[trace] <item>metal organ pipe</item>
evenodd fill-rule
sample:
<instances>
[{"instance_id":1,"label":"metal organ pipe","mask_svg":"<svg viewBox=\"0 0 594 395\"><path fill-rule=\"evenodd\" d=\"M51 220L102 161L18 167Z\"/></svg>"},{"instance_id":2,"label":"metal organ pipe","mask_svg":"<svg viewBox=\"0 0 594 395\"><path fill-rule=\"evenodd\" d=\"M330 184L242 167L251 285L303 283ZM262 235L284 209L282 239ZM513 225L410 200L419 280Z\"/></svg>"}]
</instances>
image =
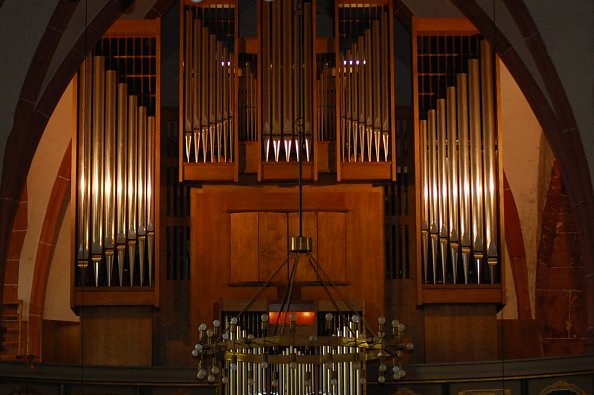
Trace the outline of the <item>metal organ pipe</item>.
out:
<instances>
[{"instance_id":1,"label":"metal organ pipe","mask_svg":"<svg viewBox=\"0 0 594 395\"><path fill-rule=\"evenodd\" d=\"M83 63L79 72L78 121L79 129L77 145L78 158L77 163L77 208L76 212L77 218L77 265L80 269L81 281L85 282L87 268L90 251L90 221L91 215L90 202L91 190L90 192L91 181L91 135L92 91L92 58L87 58Z\"/></svg>"},{"instance_id":2,"label":"metal organ pipe","mask_svg":"<svg viewBox=\"0 0 594 395\"><path fill-rule=\"evenodd\" d=\"M388 13L381 5L345 6L339 9L339 20L342 16L346 21L340 23L341 36L359 35L341 53L339 60L340 71L336 75L340 79L342 111L341 127L342 149L342 161L347 162L355 162L388 161L390 154L389 140L390 130L390 80L389 65L390 53L389 20Z\"/></svg>"},{"instance_id":3,"label":"metal organ pipe","mask_svg":"<svg viewBox=\"0 0 594 395\"><path fill-rule=\"evenodd\" d=\"M117 73L113 70L106 71L105 100L105 130L104 163L104 213L105 233L104 240L106 261L107 283L111 287L111 277L113 269L115 240L115 205L116 157L115 152L116 144L116 85Z\"/></svg>"},{"instance_id":4,"label":"metal organ pipe","mask_svg":"<svg viewBox=\"0 0 594 395\"><path fill-rule=\"evenodd\" d=\"M490 282L494 283L494 266L497 265L498 257L498 244L496 220L496 186L495 143L494 132L495 128L493 84L493 62L492 51L488 42L484 39L481 43L481 80L482 94L481 98L482 106L483 133L485 181L485 245L490 273Z\"/></svg>"},{"instance_id":5,"label":"metal organ pipe","mask_svg":"<svg viewBox=\"0 0 594 395\"><path fill-rule=\"evenodd\" d=\"M469 72L452 74L456 83L441 90L439 86L429 86L433 94L445 93L445 97L436 99L436 109L427 108L427 120L419 120L422 175L422 193L421 247L425 283L456 283L462 279L464 283L482 283L487 277L492 284L497 280L495 269L499 262L498 254L497 173L497 156L492 59L492 51L484 39L480 45L480 59L469 59L466 65ZM459 259L461 259L463 275L459 273ZM438 260L441 264L441 272L435 267ZM483 272L488 262L489 272ZM440 249L435 248L439 239ZM431 74L438 70L429 70Z\"/></svg>"},{"instance_id":6,"label":"metal organ pipe","mask_svg":"<svg viewBox=\"0 0 594 395\"><path fill-rule=\"evenodd\" d=\"M458 144L458 156L460 163L460 168L459 172L460 178L460 189L461 193L460 204L460 231L462 259L464 275L464 282L468 284L468 266L470 258L471 244L470 185L471 185L470 172L469 137L468 114L468 91L467 74L463 73L459 73L456 77L457 81L457 114L459 143Z\"/></svg>"},{"instance_id":7,"label":"metal organ pipe","mask_svg":"<svg viewBox=\"0 0 594 395\"><path fill-rule=\"evenodd\" d=\"M140 246L139 258L140 280L138 285L152 284L155 225L155 213L153 192L155 175L154 164L154 141L157 127L155 116L149 115L147 106L139 106L138 96L129 94L129 84L117 81L128 77L119 75L120 66L111 67L120 61L118 55L112 55L108 52L122 50L128 46L116 47L105 38L100 45L106 56L91 56L84 61L79 73L78 96L78 118L76 174L76 239L78 276L77 285L111 286L116 285L113 276L117 272L118 286L135 285L136 245ZM87 275L88 263L92 263L91 279ZM142 96L142 83L135 83ZM129 272L129 278L124 279L126 264ZM140 67L135 73L143 75L144 70ZM148 257L148 277L144 274ZM127 79L133 81L139 77L134 76ZM148 250L145 243L148 236ZM113 267L117 262L117 270Z\"/></svg>"}]
</instances>

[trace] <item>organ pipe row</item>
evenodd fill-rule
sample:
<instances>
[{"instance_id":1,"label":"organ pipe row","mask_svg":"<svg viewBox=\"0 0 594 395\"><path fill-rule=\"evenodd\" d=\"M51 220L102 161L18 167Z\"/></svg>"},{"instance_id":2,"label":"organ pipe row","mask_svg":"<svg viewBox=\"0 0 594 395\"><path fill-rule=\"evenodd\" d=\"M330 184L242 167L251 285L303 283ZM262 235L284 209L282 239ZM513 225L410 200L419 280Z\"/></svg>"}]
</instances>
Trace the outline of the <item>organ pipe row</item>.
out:
<instances>
[{"instance_id":1,"label":"organ pipe row","mask_svg":"<svg viewBox=\"0 0 594 395\"><path fill-rule=\"evenodd\" d=\"M482 40L475 56L462 65L463 71L453 72L447 84L434 84L433 89L437 98L432 106L426 110L426 119L419 119L422 182L422 219L421 224L422 260L425 283L468 283L498 282L499 250L498 190L497 139L495 125L493 54L487 40Z\"/></svg>"},{"instance_id":2,"label":"organ pipe row","mask_svg":"<svg viewBox=\"0 0 594 395\"><path fill-rule=\"evenodd\" d=\"M220 163L233 162L235 129L234 120L234 80L235 61L234 55L235 8L229 4L209 6L187 6L183 8L183 58L182 77L183 81L182 112L184 144L184 162Z\"/></svg>"},{"instance_id":3,"label":"organ pipe row","mask_svg":"<svg viewBox=\"0 0 594 395\"><path fill-rule=\"evenodd\" d=\"M313 98L313 41L312 8L311 3L298 0L263 2L261 13L261 49L263 69L262 76L262 128L263 158L266 162L294 161L299 160L303 146L303 159L309 162L312 158L313 150L312 128ZM304 143L299 145L300 132L304 132Z\"/></svg>"},{"instance_id":4,"label":"organ pipe row","mask_svg":"<svg viewBox=\"0 0 594 395\"><path fill-rule=\"evenodd\" d=\"M336 99L335 56L332 54L319 54L317 63L318 67L317 76L317 117L318 139L321 141L336 141Z\"/></svg>"},{"instance_id":5,"label":"organ pipe row","mask_svg":"<svg viewBox=\"0 0 594 395\"><path fill-rule=\"evenodd\" d=\"M157 131L155 108L154 81L145 84L142 80L155 71L155 43L148 38L148 53L140 57L140 61L130 63L131 73L126 74L126 64L132 54L120 54L112 57L101 55L89 56L80 68L78 76L78 118L76 160L76 257L78 272L77 285L110 286L149 286L153 284L155 237L155 142ZM121 49L136 47L134 43L129 45L123 43ZM147 47L138 41L138 47Z\"/></svg>"},{"instance_id":6,"label":"organ pipe row","mask_svg":"<svg viewBox=\"0 0 594 395\"><path fill-rule=\"evenodd\" d=\"M256 0L254 13L245 17L256 17L255 30L250 32L252 24L240 24L246 29L240 33L239 1L235 0L215 0L195 3L185 0L180 5L180 180L238 180L238 173L258 173L258 180L295 178L295 165L301 158L305 162L308 176L317 179L318 172L337 172L337 179L395 179L395 116L393 63L394 49L392 4L386 0L359 2L337 0L333 6L334 27L329 34L317 26L318 15L329 14L315 1L292 0L280 1Z\"/></svg>"},{"instance_id":7,"label":"organ pipe row","mask_svg":"<svg viewBox=\"0 0 594 395\"><path fill-rule=\"evenodd\" d=\"M384 6L345 6L339 8L340 57L338 66L342 89L339 98L342 107L340 125L342 143L341 156L343 162L355 162L388 161L390 157L391 113L391 92L390 87L392 83L390 68L390 47L391 43L389 14Z\"/></svg>"}]
</instances>

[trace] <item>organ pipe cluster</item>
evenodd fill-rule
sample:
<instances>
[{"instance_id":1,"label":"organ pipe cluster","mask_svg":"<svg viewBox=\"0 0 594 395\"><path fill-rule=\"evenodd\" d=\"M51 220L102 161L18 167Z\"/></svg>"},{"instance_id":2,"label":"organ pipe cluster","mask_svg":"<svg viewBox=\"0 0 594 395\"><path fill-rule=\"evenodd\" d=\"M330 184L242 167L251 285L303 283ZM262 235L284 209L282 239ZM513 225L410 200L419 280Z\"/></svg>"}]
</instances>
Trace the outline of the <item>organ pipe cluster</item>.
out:
<instances>
[{"instance_id":1,"label":"organ pipe cluster","mask_svg":"<svg viewBox=\"0 0 594 395\"><path fill-rule=\"evenodd\" d=\"M498 175L494 96L493 59L492 51L486 40L481 40L477 58L469 58L464 68L468 71L454 73L444 95L437 92L436 106L426 111L427 118L419 120L422 181L422 224L421 228L424 283L465 283L497 282L497 268L499 264L498 215Z\"/></svg>"},{"instance_id":2,"label":"organ pipe cluster","mask_svg":"<svg viewBox=\"0 0 594 395\"><path fill-rule=\"evenodd\" d=\"M382 5L343 5L339 10L340 57L338 67L338 76L342 87L339 98L342 107L340 125L342 144L342 162L355 162L388 161L390 157L390 142L391 106L395 105L391 101L390 87L392 83L390 68L391 51L390 20L388 11Z\"/></svg>"},{"instance_id":3,"label":"organ pipe cluster","mask_svg":"<svg viewBox=\"0 0 594 395\"><path fill-rule=\"evenodd\" d=\"M182 68L183 96L182 112L184 141L184 161L196 163L203 162L218 163L233 162L234 146L234 91L234 46L235 8L229 4L208 6L185 6L183 13L183 64Z\"/></svg>"},{"instance_id":4,"label":"organ pipe cluster","mask_svg":"<svg viewBox=\"0 0 594 395\"><path fill-rule=\"evenodd\" d=\"M76 258L79 271L78 285L113 286L152 285L153 279L155 228L155 204L154 200L155 176L155 137L157 129L154 106L149 106L142 96L130 92L143 90L142 86L132 87L118 67L106 68L112 59L105 56L89 56L80 68L78 82L78 119L76 173L77 190L76 207ZM136 76L150 71L142 70L142 61L131 66Z\"/></svg>"},{"instance_id":5,"label":"organ pipe cluster","mask_svg":"<svg viewBox=\"0 0 594 395\"><path fill-rule=\"evenodd\" d=\"M312 137L313 57L312 3L299 0L288 0L284 1L262 2L261 25L262 87L262 137L264 161L298 161L301 154L306 161L311 161L313 143ZM303 144L299 144L300 131L304 131Z\"/></svg>"},{"instance_id":6,"label":"organ pipe cluster","mask_svg":"<svg viewBox=\"0 0 594 395\"><path fill-rule=\"evenodd\" d=\"M198 360L197 379L212 383L222 383L224 395L255 394L280 394L295 395L318 394L366 394L367 361L378 361L377 381L381 384L386 383L386 375L398 381L406 374L402 366L404 356L415 347L410 343L405 343L402 338L405 325L394 319L391 324L391 334L386 335L385 317L378 318L378 331L371 336L361 315L354 314L347 320L336 320L337 314L326 313L323 333L303 333L297 325L294 314L290 314L287 328L282 324L269 322L269 314L263 313L259 320L259 327L254 333L250 333L241 327L238 317L232 317L221 329L221 321L215 320L211 329L204 323L199 326L198 342L191 353Z\"/></svg>"},{"instance_id":7,"label":"organ pipe cluster","mask_svg":"<svg viewBox=\"0 0 594 395\"><path fill-rule=\"evenodd\" d=\"M316 94L317 104L317 119L318 137L319 141L336 141L336 95L335 58L334 54L317 54L317 90Z\"/></svg>"}]
</instances>

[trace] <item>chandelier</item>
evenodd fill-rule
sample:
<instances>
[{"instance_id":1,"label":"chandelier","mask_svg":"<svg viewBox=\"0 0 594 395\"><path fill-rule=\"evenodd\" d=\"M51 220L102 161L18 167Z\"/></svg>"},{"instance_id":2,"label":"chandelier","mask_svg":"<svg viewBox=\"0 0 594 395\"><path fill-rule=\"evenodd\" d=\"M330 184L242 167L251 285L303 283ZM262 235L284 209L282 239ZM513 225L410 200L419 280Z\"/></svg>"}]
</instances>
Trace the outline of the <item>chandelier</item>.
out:
<instances>
[{"instance_id":1,"label":"chandelier","mask_svg":"<svg viewBox=\"0 0 594 395\"><path fill-rule=\"evenodd\" d=\"M377 361L377 382L382 385L389 377L397 381L406 375L403 365L414 346L403 337L404 324L395 319L388 325L384 316L377 318L377 332L366 322L364 314L355 311L311 253L312 239L301 235L291 238L289 259L285 260L239 313L222 323L216 319L210 328L203 322L199 327L199 339L191 353L198 361L197 379L213 384L221 383L224 394L285 394L289 395L314 394L366 394L367 362ZM299 325L300 314L293 301L292 295L295 288L295 274L301 260L311 266L335 309L325 314L322 323L312 326ZM241 326L244 313L248 312L261 292L287 264L290 274L280 306L274 311L260 315L252 333ZM348 312L341 309L340 305L347 306ZM300 206L300 228L302 211ZM300 199L301 203L301 183L300 179Z\"/></svg>"}]
</instances>

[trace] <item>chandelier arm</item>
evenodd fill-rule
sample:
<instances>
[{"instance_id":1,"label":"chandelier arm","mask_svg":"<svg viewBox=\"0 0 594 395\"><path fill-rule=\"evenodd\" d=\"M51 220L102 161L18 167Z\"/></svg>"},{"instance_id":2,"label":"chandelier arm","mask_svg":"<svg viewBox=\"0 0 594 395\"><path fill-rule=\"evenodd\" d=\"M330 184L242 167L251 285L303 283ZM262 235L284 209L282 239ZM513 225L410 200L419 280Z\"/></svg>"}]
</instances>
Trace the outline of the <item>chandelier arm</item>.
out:
<instances>
[{"instance_id":1,"label":"chandelier arm","mask_svg":"<svg viewBox=\"0 0 594 395\"><path fill-rule=\"evenodd\" d=\"M317 276L320 280L319 281L322 286L328 295L333 305L337 312L343 312L338 305L336 300L330 291L326 283L322 278L318 269L316 266L319 266L318 262L314 259L311 253L307 253L308 261L312 267L315 272ZM343 295L341 295L343 301L350 310L355 311L350 304L344 299ZM336 289L336 286L330 280L329 284Z\"/></svg>"},{"instance_id":2,"label":"chandelier arm","mask_svg":"<svg viewBox=\"0 0 594 395\"><path fill-rule=\"evenodd\" d=\"M264 283L257 291L252 297L243 309L238 313L237 317L238 319L247 311L251 308L264 289L268 287L272 281L280 271L289 261L290 257L287 257L287 259L283 261ZM221 334L218 339L222 338L223 334L229 331L230 327L229 327L222 331L221 330Z\"/></svg>"},{"instance_id":3,"label":"chandelier arm","mask_svg":"<svg viewBox=\"0 0 594 395\"><path fill-rule=\"evenodd\" d=\"M286 320L286 316L289 312L290 307L295 274L298 261L298 255L294 255L295 262L291 270L291 273L289 277L289 285L283 296L283 298L279 313L273 330L273 335L276 335L276 332L281 315L281 314L285 309L285 304L286 306L285 319L283 319L282 324L280 331L281 337L284 333ZM290 257L286 260L288 261L292 258Z\"/></svg>"},{"instance_id":4,"label":"chandelier arm","mask_svg":"<svg viewBox=\"0 0 594 395\"><path fill-rule=\"evenodd\" d=\"M355 311L355 310L350 303L346 297L323 268L316 260L310 252L308 255L308 260L320 280L320 282L325 289L327 289L325 284L328 283L339 295L341 300L351 311ZM377 333L368 325L367 321L364 317L360 317L364 325L364 326L373 336L377 336ZM329 290L326 291L330 296L332 302L337 311L341 312L337 305L336 301L330 294ZM321 274L322 274L329 280L324 281Z\"/></svg>"}]
</instances>

